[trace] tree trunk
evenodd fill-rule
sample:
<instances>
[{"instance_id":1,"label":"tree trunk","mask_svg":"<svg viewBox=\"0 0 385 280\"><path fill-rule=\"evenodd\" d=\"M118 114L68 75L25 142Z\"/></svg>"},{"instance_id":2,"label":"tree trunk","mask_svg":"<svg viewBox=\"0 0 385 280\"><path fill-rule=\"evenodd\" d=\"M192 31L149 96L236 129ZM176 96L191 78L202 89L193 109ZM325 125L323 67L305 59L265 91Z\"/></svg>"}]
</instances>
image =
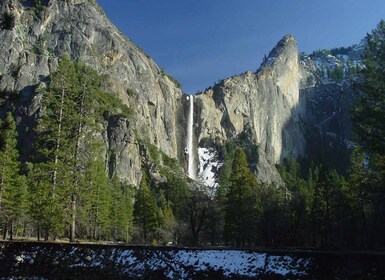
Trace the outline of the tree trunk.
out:
<instances>
[{"instance_id":1,"label":"tree trunk","mask_svg":"<svg viewBox=\"0 0 385 280\"><path fill-rule=\"evenodd\" d=\"M41 228L39 223L38 225L37 228L37 240L40 241Z\"/></svg>"},{"instance_id":2,"label":"tree trunk","mask_svg":"<svg viewBox=\"0 0 385 280\"><path fill-rule=\"evenodd\" d=\"M59 115L58 126L57 130L58 134L56 141L54 164L55 168L53 172L53 179L52 197L54 197L57 183L57 167L59 156L58 151L59 153L61 142L61 136L62 128L64 113L64 103L65 91L66 90L62 89L61 97L61 101Z\"/></svg>"},{"instance_id":3,"label":"tree trunk","mask_svg":"<svg viewBox=\"0 0 385 280\"><path fill-rule=\"evenodd\" d=\"M8 230L7 227L8 222L7 220L4 224L3 235L3 240L6 240L7 230Z\"/></svg>"},{"instance_id":4,"label":"tree trunk","mask_svg":"<svg viewBox=\"0 0 385 280\"><path fill-rule=\"evenodd\" d=\"M76 226L76 195L74 194L72 194L71 205L71 211L72 211L71 215L71 219L70 236L70 242L75 242Z\"/></svg>"},{"instance_id":5,"label":"tree trunk","mask_svg":"<svg viewBox=\"0 0 385 280\"><path fill-rule=\"evenodd\" d=\"M13 240L13 219L11 219L10 222L10 240Z\"/></svg>"},{"instance_id":6,"label":"tree trunk","mask_svg":"<svg viewBox=\"0 0 385 280\"><path fill-rule=\"evenodd\" d=\"M44 240L47 241L49 240L49 229L47 228L46 227L45 232Z\"/></svg>"},{"instance_id":7,"label":"tree trunk","mask_svg":"<svg viewBox=\"0 0 385 280\"><path fill-rule=\"evenodd\" d=\"M2 200L4 185L4 178L2 178L4 177L0 178L0 212L2 208ZM2 170L1 174L4 174L4 168L2 168Z\"/></svg>"},{"instance_id":8,"label":"tree trunk","mask_svg":"<svg viewBox=\"0 0 385 280\"><path fill-rule=\"evenodd\" d=\"M75 242L76 226L77 196L76 194L78 190L79 178L78 179L79 174L74 174L75 178L74 187L74 191L71 196L71 207L72 213L71 215L70 242ZM81 97L80 108L80 117L78 127L75 152L75 171L76 173L80 172L79 161L79 153L81 141L81 137L83 128L83 123L82 119L84 111L83 104L84 106L85 90L85 85L83 85L83 93Z\"/></svg>"}]
</instances>

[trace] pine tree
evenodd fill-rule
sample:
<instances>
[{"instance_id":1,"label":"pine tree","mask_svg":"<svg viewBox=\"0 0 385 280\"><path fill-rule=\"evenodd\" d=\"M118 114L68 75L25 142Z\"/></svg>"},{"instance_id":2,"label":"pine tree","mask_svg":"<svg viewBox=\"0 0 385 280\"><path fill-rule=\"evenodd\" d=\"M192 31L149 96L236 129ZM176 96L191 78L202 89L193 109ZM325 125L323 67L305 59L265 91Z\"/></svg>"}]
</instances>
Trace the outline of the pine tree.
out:
<instances>
[{"instance_id":1,"label":"pine tree","mask_svg":"<svg viewBox=\"0 0 385 280\"><path fill-rule=\"evenodd\" d=\"M354 129L359 141L367 151L375 152L381 155L385 155L385 63L385 21L381 20L376 29L366 36L367 46L364 53L363 60L365 67L362 71L363 75L363 81L360 87L364 92L357 97L353 115L354 119Z\"/></svg>"},{"instance_id":2,"label":"pine tree","mask_svg":"<svg viewBox=\"0 0 385 280\"><path fill-rule=\"evenodd\" d=\"M285 193L280 189L278 189L273 186L267 186L262 188L261 195L261 202L262 212L260 221L258 224L258 231L261 232L265 247L270 247L281 246L285 244L286 239L290 238L290 215L288 207L288 202L285 197Z\"/></svg>"},{"instance_id":3,"label":"pine tree","mask_svg":"<svg viewBox=\"0 0 385 280\"><path fill-rule=\"evenodd\" d=\"M110 232L110 227L111 223L110 216L112 200L111 194L111 190L106 172L104 161L100 157L98 158L91 159L86 167L86 172L84 177L84 181L79 183L79 184L85 192L84 193L78 192L77 194L80 198L79 203L82 204L86 203L87 205L85 211L88 218L88 226L91 230L91 238L95 240L100 240L104 237L108 237Z\"/></svg>"},{"instance_id":4,"label":"pine tree","mask_svg":"<svg viewBox=\"0 0 385 280\"><path fill-rule=\"evenodd\" d=\"M234 242L238 246L251 245L255 238L257 229L256 226L261 213L260 204L258 197L259 187L255 177L251 172L249 168L246 156L242 149L239 149L235 151L231 174L228 189L226 196L225 213L225 222L224 231L226 242Z\"/></svg>"},{"instance_id":5,"label":"pine tree","mask_svg":"<svg viewBox=\"0 0 385 280\"><path fill-rule=\"evenodd\" d=\"M156 189L156 200L158 208L157 216L158 226L156 232L158 244L160 243L166 244L172 240L173 240L174 234L176 227L176 220L174 216L172 208L169 201L166 200L165 192L162 188Z\"/></svg>"},{"instance_id":6,"label":"pine tree","mask_svg":"<svg viewBox=\"0 0 385 280\"><path fill-rule=\"evenodd\" d=\"M344 178L338 174L335 170L329 170L325 167L321 167L315 187L311 216L313 225L313 239L314 244L323 247L327 247L332 245L337 246L344 243L345 240L344 231L346 227L345 223L346 221L346 193L347 186Z\"/></svg>"},{"instance_id":7,"label":"pine tree","mask_svg":"<svg viewBox=\"0 0 385 280\"><path fill-rule=\"evenodd\" d=\"M158 226L158 221L157 219L159 210L154 196L150 189L146 175L143 175L140 185L135 197L134 210L134 217L135 225L138 226L141 232L143 242L146 243L150 240L147 239L151 236L150 235L154 234Z\"/></svg>"},{"instance_id":8,"label":"pine tree","mask_svg":"<svg viewBox=\"0 0 385 280\"><path fill-rule=\"evenodd\" d=\"M0 123L0 132L1 130L0 139L0 218L3 226L2 230L4 240L8 230L10 235L10 239L12 239L14 234L13 230L18 221L25 218L26 204L27 194L25 177L20 175L19 153L17 149L17 139L16 124L12 116L9 112L6 119Z\"/></svg>"},{"instance_id":9,"label":"pine tree","mask_svg":"<svg viewBox=\"0 0 385 280\"><path fill-rule=\"evenodd\" d=\"M366 222L371 223L365 227L370 228L370 230L367 243L376 246L385 244L385 207L383 202L385 198L385 63L385 21L381 20L376 29L366 36L367 46L364 53L363 60L364 67L362 71L363 80L359 86L362 91L356 98L356 102L353 114L354 131L358 141L366 155L368 171L366 174L366 178L364 186L365 192L369 193L370 201L369 205L372 211Z\"/></svg>"},{"instance_id":10,"label":"pine tree","mask_svg":"<svg viewBox=\"0 0 385 280\"><path fill-rule=\"evenodd\" d=\"M95 166L88 163L95 161L97 166L102 169L98 156L89 157L90 151L98 142L95 138L95 134L100 128L100 123L104 120L105 112L111 112L128 116L128 112L117 98L101 90L106 79L97 74L95 70L80 63L74 63L64 56L59 63L57 72L53 73L48 87L40 89L43 101L40 113L41 117L36 130L37 136L36 153L34 159L33 191L44 197L44 202L37 198L32 208L42 207L42 211L48 211L42 215L35 213L34 217L39 220L38 224L44 224L45 238L56 236L63 233L63 226L69 226L69 235L70 241L74 241L78 233L76 229L79 223L79 215L83 209L79 209L84 202L82 196L87 185L83 183L86 175L90 173ZM99 177L95 177L97 181L106 180ZM57 221L61 221L60 225L56 225Z\"/></svg>"},{"instance_id":11,"label":"pine tree","mask_svg":"<svg viewBox=\"0 0 385 280\"><path fill-rule=\"evenodd\" d=\"M116 177L115 175L111 183L112 187L112 198L111 221L111 227L112 235L115 241L121 241L128 242L132 239L133 231L133 210L134 194L133 192L134 188L118 181L117 175Z\"/></svg>"},{"instance_id":12,"label":"pine tree","mask_svg":"<svg viewBox=\"0 0 385 280\"><path fill-rule=\"evenodd\" d=\"M71 155L73 154L71 150L73 133L73 116L75 107L74 96L76 92L77 81L75 68L72 62L68 58L64 58L59 62L58 71L52 74L52 78L49 88L40 90L42 97L42 107L40 113L40 118L36 130L38 138L35 146L36 152L34 160L33 179L31 188L35 194L39 194L40 197L33 200L32 208L32 212L39 211L44 211L40 213L33 213L32 216L38 219L37 223L39 227L43 227L45 240L50 236L54 238L63 233L65 217L64 212L69 207L63 198L67 197L73 176L71 173L72 162Z\"/></svg>"}]
</instances>

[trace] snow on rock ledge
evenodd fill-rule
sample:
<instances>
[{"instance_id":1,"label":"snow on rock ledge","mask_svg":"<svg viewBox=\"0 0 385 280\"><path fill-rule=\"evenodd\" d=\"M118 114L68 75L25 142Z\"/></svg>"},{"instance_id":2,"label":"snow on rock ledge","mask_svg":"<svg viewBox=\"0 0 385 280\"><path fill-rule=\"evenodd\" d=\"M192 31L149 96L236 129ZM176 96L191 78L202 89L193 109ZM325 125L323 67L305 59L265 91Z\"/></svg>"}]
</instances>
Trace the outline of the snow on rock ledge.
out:
<instances>
[{"instance_id":1,"label":"snow on rock ledge","mask_svg":"<svg viewBox=\"0 0 385 280\"><path fill-rule=\"evenodd\" d=\"M222 163L218 160L217 155L215 150L201 147L198 148L199 162L199 167L198 178L202 181L203 185L209 188L209 193L214 193L218 185L217 178L218 173L218 169L222 166Z\"/></svg>"}]
</instances>

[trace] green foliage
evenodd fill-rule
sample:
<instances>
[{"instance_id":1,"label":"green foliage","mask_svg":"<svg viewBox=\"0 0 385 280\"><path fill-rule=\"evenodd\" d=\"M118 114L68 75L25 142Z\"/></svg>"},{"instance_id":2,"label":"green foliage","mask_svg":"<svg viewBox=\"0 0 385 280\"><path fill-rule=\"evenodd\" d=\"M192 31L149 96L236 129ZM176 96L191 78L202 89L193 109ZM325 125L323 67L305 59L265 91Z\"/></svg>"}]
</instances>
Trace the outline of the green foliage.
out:
<instances>
[{"instance_id":1,"label":"green foliage","mask_svg":"<svg viewBox=\"0 0 385 280\"><path fill-rule=\"evenodd\" d=\"M332 79L336 81L342 81L344 77L344 68L341 66L338 65L331 69L329 68L328 67L327 72L328 78Z\"/></svg>"},{"instance_id":2,"label":"green foliage","mask_svg":"<svg viewBox=\"0 0 385 280\"><path fill-rule=\"evenodd\" d=\"M188 199L190 191L188 183L186 177L179 173L174 170L166 169L165 168L161 170L163 175L166 177L167 181L160 186L164 191L165 197L172 209L174 215L178 220L182 220L184 217L184 213L187 199Z\"/></svg>"},{"instance_id":3,"label":"green foliage","mask_svg":"<svg viewBox=\"0 0 385 280\"><path fill-rule=\"evenodd\" d=\"M254 144L250 138L249 133L243 132L234 140L227 142L224 151L222 152L224 155L224 161L219 178L219 187L217 191L217 195L221 200L227 191L229 182L231 176L232 164L234 158L234 154L237 149L242 149L246 156L250 167L253 167L258 161L258 146Z\"/></svg>"},{"instance_id":4,"label":"green foliage","mask_svg":"<svg viewBox=\"0 0 385 280\"><path fill-rule=\"evenodd\" d=\"M147 143L147 149L149 153L151 160L158 164L160 164L161 158L162 160L162 155L159 149L154 145L150 143Z\"/></svg>"},{"instance_id":5,"label":"green foliage","mask_svg":"<svg viewBox=\"0 0 385 280\"><path fill-rule=\"evenodd\" d=\"M322 49L318 49L320 50L317 50L313 52L308 56L312 57L326 57L326 56L331 54L330 50Z\"/></svg>"},{"instance_id":6,"label":"green foliage","mask_svg":"<svg viewBox=\"0 0 385 280\"><path fill-rule=\"evenodd\" d=\"M143 171L143 176L138 190L135 196L134 211L134 220L135 224L140 230L141 238L144 243L146 243L150 240L149 238L155 233L158 226L158 212L159 210L154 196L149 186L147 177Z\"/></svg>"},{"instance_id":7,"label":"green foliage","mask_svg":"<svg viewBox=\"0 0 385 280\"><path fill-rule=\"evenodd\" d=\"M136 96L136 91L130 88L127 88L126 92L128 96L132 97L135 96Z\"/></svg>"},{"instance_id":8,"label":"green foliage","mask_svg":"<svg viewBox=\"0 0 385 280\"><path fill-rule=\"evenodd\" d=\"M3 226L3 236L5 237L7 233L7 228L8 226L11 240L13 236L13 227L25 219L27 204L27 199L26 178L20 174L19 154L17 148L17 139L16 124L11 114L9 112L4 121L0 121L0 203L0 221Z\"/></svg>"},{"instance_id":9,"label":"green foliage","mask_svg":"<svg viewBox=\"0 0 385 280\"><path fill-rule=\"evenodd\" d=\"M45 224L45 239L49 235L53 237L63 233L62 227L56 227L56 223L67 224L70 228L70 239L74 241L77 226L83 227L85 222L93 230L92 238L99 239L108 235L110 227L110 190L104 161L99 157L103 153L94 137L94 133L99 130L99 125L108 114L116 114L125 115L124 110L125 106L115 97L101 90L105 81L105 77L98 75L95 70L81 63L74 63L67 57L63 57L59 63L57 72L52 74L50 83L47 88L40 89L43 101L38 124L36 129L37 141L35 145L36 153L33 158L34 162L32 189L44 197L44 201L33 200L32 209L41 207L44 212L33 216L38 224ZM88 214L87 218L82 217L82 210ZM88 199L87 194L93 194Z\"/></svg>"},{"instance_id":10,"label":"green foliage","mask_svg":"<svg viewBox=\"0 0 385 280\"><path fill-rule=\"evenodd\" d=\"M349 47L344 47L334 48L330 50L330 52L333 56L342 55L348 55L349 53L355 46L354 45Z\"/></svg>"},{"instance_id":11,"label":"green foliage","mask_svg":"<svg viewBox=\"0 0 385 280\"><path fill-rule=\"evenodd\" d=\"M385 155L385 95L385 67L384 63L385 57L385 22L381 21L373 32L367 35L366 39L367 43L363 58L363 63L366 67L362 70L363 80L360 87L364 92L356 97L356 102L353 114L354 128L356 135L360 143L364 146L367 151Z\"/></svg>"},{"instance_id":12,"label":"green foliage","mask_svg":"<svg viewBox=\"0 0 385 280\"><path fill-rule=\"evenodd\" d=\"M45 10L46 6L44 4L43 6L42 0L33 0L34 4L35 16L39 17L41 12ZM45 0L44 2L46 2Z\"/></svg>"},{"instance_id":13,"label":"green foliage","mask_svg":"<svg viewBox=\"0 0 385 280\"><path fill-rule=\"evenodd\" d=\"M45 39L43 38L39 38L36 42L32 47L31 52L36 54L37 55L44 55L45 53Z\"/></svg>"},{"instance_id":14,"label":"green foliage","mask_svg":"<svg viewBox=\"0 0 385 280\"><path fill-rule=\"evenodd\" d=\"M133 211L134 191L134 187L128 185L120 182L116 176L112 180L112 193L111 216L111 228L113 239L117 241L122 241L127 242L131 241L133 234L134 230L133 223Z\"/></svg>"},{"instance_id":15,"label":"green foliage","mask_svg":"<svg viewBox=\"0 0 385 280\"><path fill-rule=\"evenodd\" d=\"M108 178L106 173L105 166L103 159L97 156L98 149L93 151L94 160L87 162L88 166L85 166L85 176L81 179L85 180L80 183L80 193L78 193L79 201L82 204L85 218L86 226L90 228L91 232L90 238L94 240L100 240L109 236L111 223L110 214L112 205L119 208L120 204L113 204L113 200Z\"/></svg>"},{"instance_id":16,"label":"green foliage","mask_svg":"<svg viewBox=\"0 0 385 280\"><path fill-rule=\"evenodd\" d=\"M237 245L249 245L253 243L256 232L256 226L261 212L260 203L258 195L259 190L259 186L254 175L250 171L245 153L241 149L237 149L234 153L234 157L229 181L228 192L226 193L225 212L225 224L224 231L226 242L232 242Z\"/></svg>"},{"instance_id":17,"label":"green foliage","mask_svg":"<svg viewBox=\"0 0 385 280\"><path fill-rule=\"evenodd\" d=\"M4 12L1 17L0 22L0 29L5 30L12 30L14 28L15 24L15 16L9 13L5 12Z\"/></svg>"},{"instance_id":18,"label":"green foliage","mask_svg":"<svg viewBox=\"0 0 385 280\"><path fill-rule=\"evenodd\" d=\"M259 220L258 227L259 237L261 241L263 241L264 246L269 247L282 246L287 239L290 233L289 229L290 218L289 204L285 197L284 192L280 189L278 189L273 186L266 186L268 187L263 187L260 193L261 213L260 222Z\"/></svg>"},{"instance_id":19,"label":"green foliage","mask_svg":"<svg viewBox=\"0 0 385 280\"><path fill-rule=\"evenodd\" d=\"M356 98L356 102L353 113L353 122L355 135L358 142L361 146L361 151L353 153L351 175L351 182L355 189L362 197L362 202L359 208L362 215L363 232L365 237L364 242L369 246L383 246L385 243L385 228L384 224L385 210L383 200L385 196L385 107L385 66L384 62L385 58L385 21L382 20L372 32L366 36L367 45L363 57L362 82L358 85L361 91ZM366 166L361 165L366 161Z\"/></svg>"},{"instance_id":20,"label":"green foliage","mask_svg":"<svg viewBox=\"0 0 385 280\"><path fill-rule=\"evenodd\" d=\"M145 145L149 154L150 158L151 161L159 165L163 165L167 168L169 168L175 170L175 171L180 170L180 167L178 163L177 159L171 157L166 154L161 150L159 149L154 145L147 141Z\"/></svg>"}]
</instances>

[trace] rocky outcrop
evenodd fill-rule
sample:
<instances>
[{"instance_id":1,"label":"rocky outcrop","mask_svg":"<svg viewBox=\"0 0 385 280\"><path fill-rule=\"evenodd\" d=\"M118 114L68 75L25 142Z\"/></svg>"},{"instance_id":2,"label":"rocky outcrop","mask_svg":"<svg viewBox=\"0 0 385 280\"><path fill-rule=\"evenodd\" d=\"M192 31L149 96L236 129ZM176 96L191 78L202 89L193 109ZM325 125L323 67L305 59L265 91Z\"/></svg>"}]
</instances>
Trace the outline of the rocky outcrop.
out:
<instances>
[{"instance_id":1,"label":"rocky outcrop","mask_svg":"<svg viewBox=\"0 0 385 280\"><path fill-rule=\"evenodd\" d=\"M282 159L290 155L295 157L303 154L305 142L301 127L300 114L301 110L299 100L300 69L298 57L297 44L292 36L286 36L275 47L256 73L248 72L224 80L197 97L197 124L196 131L199 145L210 142L206 140L211 138L213 142L222 144L228 140L235 138L245 133L258 148L255 152L259 154L256 169L257 176L261 182L282 184L280 177L274 167L275 163L280 163Z\"/></svg>"},{"instance_id":2,"label":"rocky outcrop","mask_svg":"<svg viewBox=\"0 0 385 280\"><path fill-rule=\"evenodd\" d=\"M40 99L35 90L40 84L47 82L51 73L56 69L59 57L67 55L73 59L81 61L94 68L101 74L107 76L109 80L108 90L116 93L125 104L135 112L134 120L115 120L105 124L106 136L105 134L106 149L112 149L115 156L110 163L112 173L116 172L120 178L130 184L139 184L140 159L136 136L160 148L168 155L175 158L183 156L183 146L181 134L184 135L183 116L181 106L182 90L156 64L149 56L144 53L120 32L109 20L95 1L81 0L68 1L54 0L41 1L41 5L35 5L35 1L5 0L0 2L0 13L2 20L0 36L0 113L11 109L15 111L19 125L24 157L28 155L29 147L32 141L31 131L40 106Z\"/></svg>"},{"instance_id":3,"label":"rocky outcrop","mask_svg":"<svg viewBox=\"0 0 385 280\"><path fill-rule=\"evenodd\" d=\"M302 112L302 118L306 126L311 126L315 128L322 134L333 134L349 141L352 139L351 109L354 101L355 89L354 84L359 80L359 71L362 67L361 58L365 46L362 41L361 44L352 47L335 49L331 51L325 50L316 52L310 55L302 55L300 61L301 66L300 103L304 104L304 109Z\"/></svg>"},{"instance_id":4,"label":"rocky outcrop","mask_svg":"<svg viewBox=\"0 0 385 280\"><path fill-rule=\"evenodd\" d=\"M357 78L357 72L361 66L360 57L364 48L362 45L347 48L319 51L310 55L298 54L297 45L293 37L285 36L270 53L261 66L255 73L249 71L223 80L211 88L197 96L196 124L197 146L210 150L210 157L200 164L200 173L205 174L209 173L201 166L211 167L210 162L222 161L215 152L215 147L223 145L226 141L247 135L249 142L257 147L254 152L258 155L254 164L255 172L261 182L282 185L282 181L275 168L275 164L280 163L287 157L309 156L304 154L314 131L323 135L345 139L346 143L351 143L352 133L352 125L350 117L350 113L354 98L354 89L353 85ZM203 177L203 181L212 181L212 178Z\"/></svg>"}]
</instances>

